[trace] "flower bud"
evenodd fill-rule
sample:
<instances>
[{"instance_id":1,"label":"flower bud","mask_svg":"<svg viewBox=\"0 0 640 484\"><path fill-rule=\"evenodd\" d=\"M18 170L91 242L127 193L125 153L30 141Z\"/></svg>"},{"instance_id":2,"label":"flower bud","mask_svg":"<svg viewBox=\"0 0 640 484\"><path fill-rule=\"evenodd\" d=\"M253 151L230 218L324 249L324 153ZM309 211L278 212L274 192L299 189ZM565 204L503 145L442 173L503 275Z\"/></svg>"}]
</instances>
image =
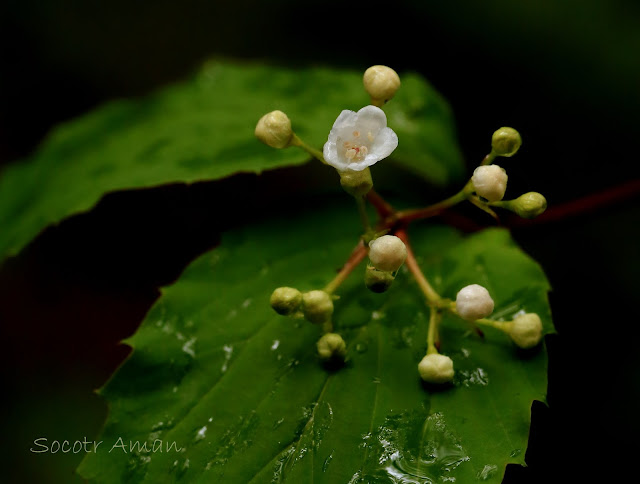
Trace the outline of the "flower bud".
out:
<instances>
[{"instance_id":1,"label":"flower bud","mask_svg":"<svg viewBox=\"0 0 640 484\"><path fill-rule=\"evenodd\" d=\"M452 381L454 374L453 361L447 356L436 353L425 355L418 365L418 370L422 380L429 383L440 384L446 383Z\"/></svg>"},{"instance_id":2,"label":"flower bud","mask_svg":"<svg viewBox=\"0 0 640 484\"><path fill-rule=\"evenodd\" d=\"M373 100L380 101L381 104L393 98L401 83L398 74L392 69L386 66L380 65L374 65L366 70L363 77L363 83L366 90Z\"/></svg>"},{"instance_id":3,"label":"flower bud","mask_svg":"<svg viewBox=\"0 0 640 484\"><path fill-rule=\"evenodd\" d=\"M363 197L370 191L373 186L370 168L366 167L364 170L358 171L347 170L343 171L339 171L341 185L346 192L355 197Z\"/></svg>"},{"instance_id":4,"label":"flower bud","mask_svg":"<svg viewBox=\"0 0 640 484\"><path fill-rule=\"evenodd\" d=\"M520 147L522 142L521 137L518 131L509 127L502 127L494 132L492 136L492 150L497 156L510 157L516 153Z\"/></svg>"},{"instance_id":5,"label":"flower bud","mask_svg":"<svg viewBox=\"0 0 640 484\"><path fill-rule=\"evenodd\" d=\"M499 201L503 198L506 190L507 181L508 177L505 170L497 165L484 165L476 168L471 179L472 183L477 194L482 197L491 202Z\"/></svg>"},{"instance_id":6,"label":"flower bud","mask_svg":"<svg viewBox=\"0 0 640 484\"><path fill-rule=\"evenodd\" d=\"M317 348L318 354L321 359L326 361L331 360L336 360L343 361L346 355L346 344L342 337L336 333L326 333L317 341Z\"/></svg>"},{"instance_id":7,"label":"flower bud","mask_svg":"<svg viewBox=\"0 0 640 484\"><path fill-rule=\"evenodd\" d=\"M298 311L302 302L302 296L301 292L294 288L288 287L279 287L272 294L270 300L271 307L279 314L287 316L291 315Z\"/></svg>"},{"instance_id":8,"label":"flower bud","mask_svg":"<svg viewBox=\"0 0 640 484\"><path fill-rule=\"evenodd\" d=\"M317 324L321 324L330 321L334 309L333 302L330 295L326 292L321 290L313 290L302 295L302 309L305 318L312 323Z\"/></svg>"},{"instance_id":9,"label":"flower bud","mask_svg":"<svg viewBox=\"0 0 640 484\"><path fill-rule=\"evenodd\" d=\"M374 293L383 293L389 288L394 280L393 272L383 271L379 270L369 264L366 269L364 279L366 287Z\"/></svg>"},{"instance_id":10,"label":"flower bud","mask_svg":"<svg viewBox=\"0 0 640 484\"><path fill-rule=\"evenodd\" d=\"M493 312L494 306L494 302L486 288L477 284L472 284L463 288L457 293L456 300L456 310L459 316L468 321L474 321L488 316Z\"/></svg>"},{"instance_id":11,"label":"flower bud","mask_svg":"<svg viewBox=\"0 0 640 484\"><path fill-rule=\"evenodd\" d=\"M545 211L547 206L547 202L544 196L536 192L527 192L511 202L512 209L522 218L531 219L537 217Z\"/></svg>"},{"instance_id":12,"label":"flower bud","mask_svg":"<svg viewBox=\"0 0 640 484\"><path fill-rule=\"evenodd\" d=\"M293 136L293 131L291 127L291 123L285 112L276 110L264 115L258 122L255 129L255 136L262 142L271 147L280 149L288 147Z\"/></svg>"},{"instance_id":13,"label":"flower bud","mask_svg":"<svg viewBox=\"0 0 640 484\"><path fill-rule=\"evenodd\" d=\"M396 236L390 235L385 235L372 240L369 244L370 248L369 257L373 266L377 269L381 271L393 272L397 271L404 262L407 256L407 250L405 245L401 239Z\"/></svg>"},{"instance_id":14,"label":"flower bud","mask_svg":"<svg viewBox=\"0 0 640 484\"><path fill-rule=\"evenodd\" d=\"M517 346L526 349L534 347L541 341L542 335L542 323L540 317L535 313L528 313L518 316L513 319L513 324L510 330L510 336Z\"/></svg>"}]
</instances>

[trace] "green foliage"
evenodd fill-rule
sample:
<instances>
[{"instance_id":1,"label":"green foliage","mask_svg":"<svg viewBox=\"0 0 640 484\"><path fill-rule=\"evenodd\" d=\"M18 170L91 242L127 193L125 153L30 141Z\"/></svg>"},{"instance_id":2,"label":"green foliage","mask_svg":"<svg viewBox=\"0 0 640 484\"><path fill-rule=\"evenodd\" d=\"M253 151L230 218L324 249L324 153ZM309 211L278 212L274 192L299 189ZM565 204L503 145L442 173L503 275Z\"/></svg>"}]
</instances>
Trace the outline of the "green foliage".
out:
<instances>
[{"instance_id":1,"label":"green foliage","mask_svg":"<svg viewBox=\"0 0 640 484\"><path fill-rule=\"evenodd\" d=\"M426 349L428 311L415 284L403 269L387 293L374 295L363 287L363 264L340 289L334 319L349 348L346 366L337 370L324 368L316 356L315 343L322 333L318 326L277 315L268 305L272 289L285 285L308 291L328 283L356 241L358 219L348 206L334 206L242 228L225 235L221 246L192 262L178 282L164 290L137 333L128 342L135 350L102 391L111 408L101 439L103 450L87 455L78 472L92 483L179 482L382 482L409 482L409 476L442 483L444 478L456 478L458 482L500 482L507 463L523 463L528 436L532 400L544 400L546 391L546 350L543 346L528 354L517 351L506 335L489 327L484 342L470 331L466 323L451 316L442 322L442 352L452 357L457 371L453 386L441 390L422 385L416 367ZM540 314L547 333L553 331L547 300L548 283L541 269L514 244L505 230L491 229L465 238L449 227L421 225L411 231L413 246L427 275L441 294L451 298L465 284L480 283L489 289L496 303L495 316L509 318L522 309ZM149 449L161 438L164 452L131 451L130 441L146 442ZM183 451L165 451L173 441Z\"/></svg>"},{"instance_id":2,"label":"green foliage","mask_svg":"<svg viewBox=\"0 0 640 484\"><path fill-rule=\"evenodd\" d=\"M295 69L210 62L191 80L165 89L141 100L112 102L91 113L55 129L32 158L7 168L0 176L0 259L16 253L47 226L76 213L90 209L106 192L171 183L218 179L240 172L255 172L307 162L309 156L299 149L273 150L256 141L253 135L255 124L264 113L276 109L287 112L297 133L310 144L321 148L335 119L342 109L356 110L369 103L359 72L320 68ZM389 122L402 141L394 156L395 161L433 183L443 184L460 175L463 166L455 140L451 115L445 102L422 78L408 73L403 78L403 87L388 109Z\"/></svg>"}]
</instances>

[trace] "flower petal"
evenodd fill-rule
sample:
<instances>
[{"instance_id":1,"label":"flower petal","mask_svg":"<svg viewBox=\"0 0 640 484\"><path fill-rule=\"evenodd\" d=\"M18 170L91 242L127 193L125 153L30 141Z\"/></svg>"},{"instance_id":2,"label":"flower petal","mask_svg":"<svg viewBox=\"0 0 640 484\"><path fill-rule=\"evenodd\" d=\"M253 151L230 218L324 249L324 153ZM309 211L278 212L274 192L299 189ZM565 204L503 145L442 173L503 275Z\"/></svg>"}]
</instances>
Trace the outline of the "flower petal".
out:
<instances>
[{"instance_id":1,"label":"flower petal","mask_svg":"<svg viewBox=\"0 0 640 484\"><path fill-rule=\"evenodd\" d=\"M357 125L363 133L371 132L375 137L379 131L387 126L387 119L383 110L373 105L368 105L359 110L357 114Z\"/></svg>"},{"instance_id":2,"label":"flower petal","mask_svg":"<svg viewBox=\"0 0 640 484\"><path fill-rule=\"evenodd\" d=\"M338 117L334 123L331 132L333 132L344 128L345 127L354 126L358 119L358 113L350 110L343 110Z\"/></svg>"},{"instance_id":3,"label":"flower petal","mask_svg":"<svg viewBox=\"0 0 640 484\"><path fill-rule=\"evenodd\" d=\"M337 150L336 140L329 139L325 144L323 148L323 156L325 160L329 165L333 166L338 169L344 169L344 166L347 164L341 160Z\"/></svg>"},{"instance_id":4,"label":"flower petal","mask_svg":"<svg viewBox=\"0 0 640 484\"><path fill-rule=\"evenodd\" d=\"M343 167L339 168L340 170L345 171L361 171L375 163L375 161L371 162L368 162L366 158L361 161L357 162L351 162L343 165Z\"/></svg>"},{"instance_id":5,"label":"flower petal","mask_svg":"<svg viewBox=\"0 0 640 484\"><path fill-rule=\"evenodd\" d=\"M368 162L372 164L389 156L398 146L398 138L395 132L391 128L385 127L379 131L364 161Z\"/></svg>"}]
</instances>

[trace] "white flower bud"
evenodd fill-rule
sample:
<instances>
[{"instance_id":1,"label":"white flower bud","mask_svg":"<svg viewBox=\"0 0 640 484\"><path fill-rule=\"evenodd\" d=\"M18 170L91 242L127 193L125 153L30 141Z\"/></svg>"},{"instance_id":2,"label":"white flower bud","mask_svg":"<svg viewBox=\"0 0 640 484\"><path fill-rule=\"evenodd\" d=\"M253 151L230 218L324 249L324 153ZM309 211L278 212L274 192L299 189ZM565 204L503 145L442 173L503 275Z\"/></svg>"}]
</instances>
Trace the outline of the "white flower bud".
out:
<instances>
[{"instance_id":1,"label":"white flower bud","mask_svg":"<svg viewBox=\"0 0 640 484\"><path fill-rule=\"evenodd\" d=\"M279 314L284 315L291 315L298 311L302 302L302 296L301 292L294 288L288 287L279 287L272 294L270 300L271 307Z\"/></svg>"},{"instance_id":2,"label":"white flower bud","mask_svg":"<svg viewBox=\"0 0 640 484\"><path fill-rule=\"evenodd\" d=\"M280 149L288 147L293 136L293 131L291 127L291 123L285 112L276 110L264 115L258 122L255 129L255 136L262 142L271 147Z\"/></svg>"},{"instance_id":3,"label":"white flower bud","mask_svg":"<svg viewBox=\"0 0 640 484\"><path fill-rule=\"evenodd\" d=\"M333 302L330 295L326 292L321 290L313 290L302 295L302 309L305 318L312 323L317 324L321 324L330 321L334 309Z\"/></svg>"},{"instance_id":4,"label":"white flower bud","mask_svg":"<svg viewBox=\"0 0 640 484\"><path fill-rule=\"evenodd\" d=\"M381 271L393 272L397 271L407 258L407 250L405 245L401 239L396 236L390 235L385 235L372 240L369 244L370 248L369 257L373 266L377 269Z\"/></svg>"},{"instance_id":5,"label":"white flower bud","mask_svg":"<svg viewBox=\"0 0 640 484\"><path fill-rule=\"evenodd\" d=\"M398 74L392 69L386 66L380 65L374 65L366 70L363 77L363 83L366 90L373 99L385 102L393 98L401 83Z\"/></svg>"},{"instance_id":6,"label":"white flower bud","mask_svg":"<svg viewBox=\"0 0 640 484\"><path fill-rule=\"evenodd\" d=\"M327 333L320 338L317 343L317 349L319 357L323 360L339 360L343 361L346 355L346 344L342 337L336 333Z\"/></svg>"},{"instance_id":7,"label":"white flower bud","mask_svg":"<svg viewBox=\"0 0 640 484\"><path fill-rule=\"evenodd\" d=\"M542 323L540 317L535 313L528 313L515 317L512 324L509 335L518 347L526 349L534 347L541 341L542 335Z\"/></svg>"},{"instance_id":8,"label":"white flower bud","mask_svg":"<svg viewBox=\"0 0 640 484\"><path fill-rule=\"evenodd\" d=\"M484 165L476 168L474 172L471 180L475 190L478 195L492 202L501 200L504 196L506 189L507 181L508 177L505 170L497 165Z\"/></svg>"},{"instance_id":9,"label":"white flower bud","mask_svg":"<svg viewBox=\"0 0 640 484\"><path fill-rule=\"evenodd\" d=\"M509 127L502 127L494 132L492 136L492 150L497 156L510 157L516 153L520 147L522 142L521 137L518 131Z\"/></svg>"},{"instance_id":10,"label":"white flower bud","mask_svg":"<svg viewBox=\"0 0 640 484\"><path fill-rule=\"evenodd\" d=\"M390 287L394 280L394 277L392 272L383 271L379 270L372 266L368 265L365 272L365 278L364 276L365 286L374 293L383 293Z\"/></svg>"},{"instance_id":11,"label":"white flower bud","mask_svg":"<svg viewBox=\"0 0 640 484\"><path fill-rule=\"evenodd\" d=\"M425 356L420 362L418 366L418 370L422 380L429 383L440 384L452 381L454 375L453 362L450 357L441 354L433 353Z\"/></svg>"},{"instance_id":12,"label":"white flower bud","mask_svg":"<svg viewBox=\"0 0 640 484\"><path fill-rule=\"evenodd\" d=\"M459 316L468 321L474 321L488 316L493 312L494 306L494 302L486 288L477 284L472 284L463 288L457 293L456 300L456 309Z\"/></svg>"},{"instance_id":13,"label":"white flower bud","mask_svg":"<svg viewBox=\"0 0 640 484\"><path fill-rule=\"evenodd\" d=\"M527 192L511 202L512 209L522 218L531 219L537 217L545 211L547 206L547 202L544 196L536 192Z\"/></svg>"}]
</instances>

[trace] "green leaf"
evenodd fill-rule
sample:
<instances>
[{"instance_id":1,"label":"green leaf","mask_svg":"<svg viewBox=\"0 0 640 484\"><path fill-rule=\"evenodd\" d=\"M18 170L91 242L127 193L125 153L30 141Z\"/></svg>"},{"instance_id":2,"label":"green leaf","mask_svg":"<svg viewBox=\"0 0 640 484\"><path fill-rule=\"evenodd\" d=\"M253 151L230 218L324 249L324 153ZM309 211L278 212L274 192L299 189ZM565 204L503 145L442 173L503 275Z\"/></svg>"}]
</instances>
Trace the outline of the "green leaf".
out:
<instances>
[{"instance_id":1,"label":"green leaf","mask_svg":"<svg viewBox=\"0 0 640 484\"><path fill-rule=\"evenodd\" d=\"M128 342L135 350L102 391L111 408L102 436L103 448L86 456L78 472L93 483L219 482L256 483L281 482L418 482L445 482L501 481L507 463L523 464L528 438L532 400L545 400L547 355L544 345L531 353L519 353L506 335L489 327L483 341L470 331L466 322L446 316L442 325L442 351L454 360L456 375L454 385L441 389L424 387L416 368L426 349L428 310L419 291L404 269L386 294L368 293L362 282L364 266L358 268L340 289L333 320L348 344L348 362L339 370L325 369L316 358L315 343L322 333L318 326L274 314L268 303L273 288L287 285L304 291L325 286L348 255L357 237L357 216L349 207L330 207L226 233L220 247L200 257L188 267L178 282L164 290L137 333ZM496 303L496 316L509 318L521 310L540 314L547 334L553 330L547 299L548 284L542 270L513 243L507 231L491 229L465 238L447 226L421 226L411 232L413 247L426 274L443 296L452 297L467 283L487 285ZM130 448L131 442L147 443L148 452Z\"/></svg>"},{"instance_id":2,"label":"green leaf","mask_svg":"<svg viewBox=\"0 0 640 484\"><path fill-rule=\"evenodd\" d=\"M76 213L90 209L106 192L146 187L168 183L218 179L240 172L258 172L278 167L302 164L310 158L300 149L274 150L263 145L254 138L255 123L265 113L278 108L287 112L297 133L310 144L321 148L333 123L342 109L356 110L369 103L362 86L361 73L324 68L290 69L276 67L210 62L191 80L168 88L140 100L112 102L83 117L58 127L31 159L8 167L0 177L0 259L16 253L45 227ZM455 140L452 119L445 102L424 80L414 74L406 74L398 99L389 104L389 119L402 141L394 156L396 162L411 169L433 183L443 184L460 175L462 170L461 158Z\"/></svg>"}]
</instances>

